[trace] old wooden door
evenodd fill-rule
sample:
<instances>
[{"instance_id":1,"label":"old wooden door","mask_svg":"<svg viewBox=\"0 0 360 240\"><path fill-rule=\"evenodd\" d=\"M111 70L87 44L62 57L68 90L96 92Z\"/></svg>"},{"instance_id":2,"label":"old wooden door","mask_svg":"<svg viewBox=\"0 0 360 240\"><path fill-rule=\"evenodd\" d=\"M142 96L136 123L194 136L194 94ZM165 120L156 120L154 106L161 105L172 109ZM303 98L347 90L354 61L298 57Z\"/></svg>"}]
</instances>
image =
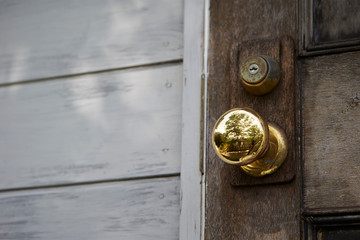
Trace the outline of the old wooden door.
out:
<instances>
[{"instance_id":1,"label":"old wooden door","mask_svg":"<svg viewBox=\"0 0 360 240\"><path fill-rule=\"evenodd\" d=\"M209 57L207 129L208 143L208 155L206 164L205 239L360 239L360 187L359 147L360 115L360 52L358 51L360 42L360 5L358 1L314 0L289 1L285 0L270 1L266 0L250 1L242 0L228 1L210 0L210 14ZM274 175L260 179L251 179L243 174L238 168L227 166L215 155L211 145L211 131L217 118L232 107L250 107L261 113L268 121L273 121L285 130L290 144L287 162ZM282 67L282 80L275 90L267 95L256 97L244 91L239 80L238 69L245 57L260 54L269 55L277 59Z\"/></svg>"}]
</instances>

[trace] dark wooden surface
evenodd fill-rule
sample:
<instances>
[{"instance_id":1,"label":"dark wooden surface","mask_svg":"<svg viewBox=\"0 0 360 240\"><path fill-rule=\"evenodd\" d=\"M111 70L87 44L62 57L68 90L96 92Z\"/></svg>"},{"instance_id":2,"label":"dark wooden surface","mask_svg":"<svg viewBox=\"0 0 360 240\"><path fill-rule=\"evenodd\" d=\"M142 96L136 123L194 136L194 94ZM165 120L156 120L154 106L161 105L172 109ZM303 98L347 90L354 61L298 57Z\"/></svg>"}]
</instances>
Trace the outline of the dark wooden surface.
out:
<instances>
[{"instance_id":1,"label":"dark wooden surface","mask_svg":"<svg viewBox=\"0 0 360 240\"><path fill-rule=\"evenodd\" d=\"M353 39L360 39L360 10L359 12L360 2L357 0L348 0L344 1L332 0L318 0L314 1L313 8L314 15L313 24L313 40L317 43L335 41L341 41ZM346 2L348 4L343 4Z\"/></svg>"},{"instance_id":2,"label":"dark wooden surface","mask_svg":"<svg viewBox=\"0 0 360 240\"><path fill-rule=\"evenodd\" d=\"M300 41L301 46L300 49L302 55L309 55L322 54L352 50L360 48L360 2L357 0L346 0L342 1L334 0L301 0L299 3L299 15L301 24L299 26L301 36Z\"/></svg>"},{"instance_id":3,"label":"dark wooden surface","mask_svg":"<svg viewBox=\"0 0 360 240\"><path fill-rule=\"evenodd\" d=\"M303 107L304 137L304 203L305 211L310 212L319 209L330 209L337 212L339 208L354 209L360 207L360 190L359 186L360 172L359 162L360 150L359 146L360 138L359 132L360 128L360 52L352 52L318 57L305 60L301 62L302 69L303 93L304 98Z\"/></svg>"},{"instance_id":4,"label":"dark wooden surface","mask_svg":"<svg viewBox=\"0 0 360 240\"><path fill-rule=\"evenodd\" d=\"M278 38L280 39L269 40L265 39L255 40L235 44L230 55L230 65L232 66L230 72L231 86L229 95L230 99L231 108L242 107L250 107L262 114L267 114L266 121L274 123L282 128L286 134L289 147L289 153L283 165L273 174L259 178L255 178L245 173L240 167L231 165L226 165L230 172L230 181L233 186L244 186L274 183L278 183L291 181L295 177L294 166L294 149L295 141L294 110L295 106L294 60L294 44L292 39L288 37ZM247 93L240 83L239 68L247 58L256 55L267 55L272 57L278 62L281 67L282 77L277 87L270 93L260 97Z\"/></svg>"},{"instance_id":5,"label":"dark wooden surface","mask_svg":"<svg viewBox=\"0 0 360 240\"><path fill-rule=\"evenodd\" d=\"M358 212L356 213L347 213L328 215L330 214L316 214L309 216L305 216L305 230L304 234L306 240L358 240L360 237L360 216Z\"/></svg>"},{"instance_id":6,"label":"dark wooden surface","mask_svg":"<svg viewBox=\"0 0 360 240\"><path fill-rule=\"evenodd\" d=\"M287 112L288 108L294 107L293 97L297 95L296 87L280 92L281 87L277 88L274 92L267 96L254 98L240 89L240 80L238 85L231 82L231 72L240 66L232 66L231 55L235 42L241 44L247 41L259 39L273 39L288 36L296 40L296 1L268 1L264 0L256 1L227 1L211 0L210 5L210 35L208 93L208 139L211 139L211 132L214 124L218 117L232 107L248 105L258 111L268 120L277 123L288 131L295 131L294 119L297 114L296 110L286 119L277 118L273 111ZM296 176L293 181L283 184L274 184L236 188L231 186L229 172L224 163L217 157L208 140L208 155L206 167L206 186L205 239L263 239L299 239L300 233L300 178ZM290 96L291 101L285 102L276 100L276 95ZM295 175L298 176L298 158L294 157ZM295 156L295 149L292 147L290 155ZM267 53L271 53L273 49L266 49Z\"/></svg>"}]
</instances>

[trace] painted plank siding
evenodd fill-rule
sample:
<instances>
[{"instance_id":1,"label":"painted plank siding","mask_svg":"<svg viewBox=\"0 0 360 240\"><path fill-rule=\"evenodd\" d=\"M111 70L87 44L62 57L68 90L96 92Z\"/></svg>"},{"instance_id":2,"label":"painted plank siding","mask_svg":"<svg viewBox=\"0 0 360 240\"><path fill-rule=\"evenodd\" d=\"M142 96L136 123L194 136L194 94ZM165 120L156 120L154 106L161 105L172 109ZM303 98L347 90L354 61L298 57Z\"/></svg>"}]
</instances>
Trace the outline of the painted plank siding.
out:
<instances>
[{"instance_id":1,"label":"painted plank siding","mask_svg":"<svg viewBox=\"0 0 360 240\"><path fill-rule=\"evenodd\" d=\"M84 1L76 0L48 1L43 0L0 0L0 84L27 80L82 73L168 61L176 59L182 59L183 53L183 0L178 0L124 0L120 1L108 0L103 1L91 0Z\"/></svg>"},{"instance_id":2,"label":"painted plank siding","mask_svg":"<svg viewBox=\"0 0 360 240\"><path fill-rule=\"evenodd\" d=\"M52 189L13 192L0 194L0 239L13 240L37 239L42 240L83 240L102 239L106 240L119 239L173 240L178 239L179 209L179 177L172 178L117 182L112 183Z\"/></svg>"},{"instance_id":3,"label":"painted plank siding","mask_svg":"<svg viewBox=\"0 0 360 240\"><path fill-rule=\"evenodd\" d=\"M114 179L130 178L179 173L180 169L181 133L182 64L165 65L92 74L75 77L8 86L0 88L0 189L4 189Z\"/></svg>"},{"instance_id":4,"label":"painted plank siding","mask_svg":"<svg viewBox=\"0 0 360 240\"><path fill-rule=\"evenodd\" d=\"M180 203L180 178L183 65L183 0L103 0L71 0L57 1L35 0L0 0L0 118L0 239L50 239L55 240L110 239L179 239Z\"/></svg>"}]
</instances>

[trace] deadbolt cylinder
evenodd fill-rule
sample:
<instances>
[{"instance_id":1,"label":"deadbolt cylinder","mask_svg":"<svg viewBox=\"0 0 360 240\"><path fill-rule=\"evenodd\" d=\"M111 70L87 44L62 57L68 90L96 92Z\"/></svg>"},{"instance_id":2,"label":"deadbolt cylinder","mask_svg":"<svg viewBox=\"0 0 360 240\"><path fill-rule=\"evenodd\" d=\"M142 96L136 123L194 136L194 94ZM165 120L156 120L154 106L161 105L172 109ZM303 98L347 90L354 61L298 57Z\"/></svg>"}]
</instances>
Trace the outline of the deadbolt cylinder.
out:
<instances>
[{"instance_id":1,"label":"deadbolt cylinder","mask_svg":"<svg viewBox=\"0 0 360 240\"><path fill-rule=\"evenodd\" d=\"M278 83L280 79L281 75L280 67L278 63L272 57L264 55L260 55L262 56L251 57L246 60L240 67L240 76L242 80L242 83L245 89L250 93L254 95L263 95L269 92L274 89L274 88Z\"/></svg>"}]
</instances>

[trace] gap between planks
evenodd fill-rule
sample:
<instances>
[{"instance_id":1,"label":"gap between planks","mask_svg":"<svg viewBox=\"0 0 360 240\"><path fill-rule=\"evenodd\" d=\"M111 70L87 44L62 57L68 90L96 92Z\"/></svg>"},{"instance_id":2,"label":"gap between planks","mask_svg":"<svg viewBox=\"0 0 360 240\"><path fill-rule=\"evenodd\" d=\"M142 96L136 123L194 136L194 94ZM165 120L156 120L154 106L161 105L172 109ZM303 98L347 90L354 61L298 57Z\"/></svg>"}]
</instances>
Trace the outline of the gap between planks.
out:
<instances>
[{"instance_id":1,"label":"gap between planks","mask_svg":"<svg viewBox=\"0 0 360 240\"><path fill-rule=\"evenodd\" d=\"M165 66L169 65L169 66L183 63L183 59L179 59L175 59L173 60L156 62L145 64L136 65L123 67L106 69L104 70L92 71L79 73L63 75L51 77L24 80L15 82L1 83L0 84L0 88L10 86L24 84L28 84L47 81L56 80L64 78L68 78L75 77L90 75L103 73L110 72L126 70L137 69L153 67L160 66Z\"/></svg>"},{"instance_id":2,"label":"gap between planks","mask_svg":"<svg viewBox=\"0 0 360 240\"><path fill-rule=\"evenodd\" d=\"M23 191L34 190L43 189L60 188L77 186L92 185L99 184L103 184L119 182L136 181L153 179L168 178L176 177L180 177L180 172L175 172L177 173L161 174L136 177L132 177L113 179L100 180L90 181L80 182L66 183L47 185L38 186L24 187L12 188L4 189L0 189L0 194L3 193L13 192L18 191Z\"/></svg>"}]
</instances>

